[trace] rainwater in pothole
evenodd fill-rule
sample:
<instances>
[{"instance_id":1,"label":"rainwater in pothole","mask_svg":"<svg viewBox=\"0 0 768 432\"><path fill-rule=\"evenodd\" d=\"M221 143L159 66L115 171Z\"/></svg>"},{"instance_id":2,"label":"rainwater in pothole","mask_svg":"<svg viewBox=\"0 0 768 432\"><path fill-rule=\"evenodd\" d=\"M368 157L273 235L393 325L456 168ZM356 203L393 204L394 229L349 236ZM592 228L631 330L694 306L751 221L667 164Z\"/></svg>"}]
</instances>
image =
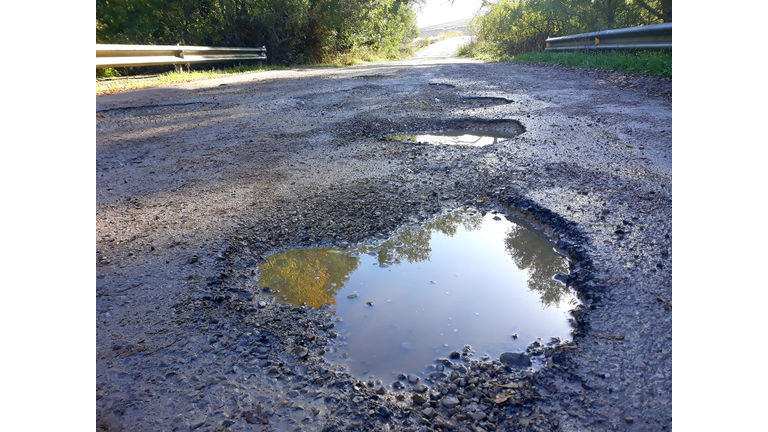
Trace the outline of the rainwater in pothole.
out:
<instances>
[{"instance_id":1,"label":"rainwater in pothole","mask_svg":"<svg viewBox=\"0 0 768 432\"><path fill-rule=\"evenodd\" d=\"M332 363L345 366L350 374L361 379L381 380L385 383L401 374L415 374L424 378L439 367L435 359L449 357L455 351L466 358L498 360L502 352L524 352L529 345L537 341L543 344L571 340L570 310L577 304L573 291L553 277L568 273L568 261L554 250L553 243L542 234L499 214L470 211L455 211L438 217L419 227L403 227L395 236L378 244L360 245L345 250L325 248L296 249L270 257L259 269L259 284L276 291L276 301L328 310L337 335L324 357Z\"/></svg>"},{"instance_id":2,"label":"rainwater in pothole","mask_svg":"<svg viewBox=\"0 0 768 432\"><path fill-rule=\"evenodd\" d=\"M484 146L506 141L518 135L519 133L485 130L478 129L478 130L444 131L425 134L411 134L389 135L385 138L401 141L415 143L420 143L436 145Z\"/></svg>"}]
</instances>

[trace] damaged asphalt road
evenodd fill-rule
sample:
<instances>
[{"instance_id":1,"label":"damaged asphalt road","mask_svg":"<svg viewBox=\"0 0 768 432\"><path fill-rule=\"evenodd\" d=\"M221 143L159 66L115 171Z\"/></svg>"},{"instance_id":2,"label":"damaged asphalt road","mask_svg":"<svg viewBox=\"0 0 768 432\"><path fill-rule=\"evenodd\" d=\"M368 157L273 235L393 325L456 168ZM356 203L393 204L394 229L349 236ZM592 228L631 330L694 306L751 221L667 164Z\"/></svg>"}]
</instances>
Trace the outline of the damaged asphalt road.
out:
<instances>
[{"instance_id":1,"label":"damaged asphalt road","mask_svg":"<svg viewBox=\"0 0 768 432\"><path fill-rule=\"evenodd\" d=\"M670 430L672 422L672 226L671 80L553 67L445 58L430 58L347 67L272 71L97 97L96 410L97 430L146 430L319 431L352 430L427 431ZM574 341L557 346L531 345L529 355L543 357L549 366L536 373L498 361L483 362L465 357L442 361L430 381L400 390L391 382L361 382L321 358L334 336L329 316L316 310L277 303L255 283L255 273L267 256L297 247L349 245L390 236L400 225L421 223L444 211L467 208L516 215L543 229L574 262L568 280L584 302L574 310ZM483 128L522 132L513 139L485 147L443 147L386 140L388 134Z\"/></svg>"}]
</instances>

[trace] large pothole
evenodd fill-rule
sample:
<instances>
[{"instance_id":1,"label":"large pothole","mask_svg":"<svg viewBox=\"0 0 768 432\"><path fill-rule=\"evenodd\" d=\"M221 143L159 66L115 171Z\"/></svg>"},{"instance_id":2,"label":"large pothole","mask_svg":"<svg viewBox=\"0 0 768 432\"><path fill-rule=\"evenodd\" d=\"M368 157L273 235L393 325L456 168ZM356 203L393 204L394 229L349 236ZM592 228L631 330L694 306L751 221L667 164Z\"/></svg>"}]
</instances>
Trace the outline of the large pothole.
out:
<instances>
[{"instance_id":1,"label":"large pothole","mask_svg":"<svg viewBox=\"0 0 768 432\"><path fill-rule=\"evenodd\" d=\"M426 383L439 379L446 362L464 359L499 359L502 353L521 353L523 367L539 368L535 357L529 366L525 350L532 345L554 344L570 340L572 328L568 313L577 303L574 293L560 281L568 271L569 263L546 237L506 215L465 210L446 213L419 227L404 227L390 239L378 244L359 245L346 249L316 248L292 250L269 257L259 268L259 284L269 288L278 301L328 310L334 326L327 325L322 334L336 339L324 355L330 362L345 366L353 377L388 382L411 375Z\"/></svg>"}]
</instances>

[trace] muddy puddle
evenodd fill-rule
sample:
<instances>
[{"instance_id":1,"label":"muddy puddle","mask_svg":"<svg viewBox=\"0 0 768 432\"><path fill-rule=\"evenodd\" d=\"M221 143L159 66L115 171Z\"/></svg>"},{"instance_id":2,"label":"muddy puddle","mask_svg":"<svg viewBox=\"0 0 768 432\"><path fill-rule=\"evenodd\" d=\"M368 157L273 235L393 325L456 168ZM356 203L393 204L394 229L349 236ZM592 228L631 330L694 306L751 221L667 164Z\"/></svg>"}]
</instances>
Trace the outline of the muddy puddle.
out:
<instances>
[{"instance_id":1,"label":"muddy puddle","mask_svg":"<svg viewBox=\"0 0 768 432\"><path fill-rule=\"evenodd\" d=\"M386 138L405 142L438 145L482 146L494 144L508 140L518 135L518 133L496 131L479 129L475 130L449 131L420 134L411 134L389 135Z\"/></svg>"},{"instance_id":2,"label":"muddy puddle","mask_svg":"<svg viewBox=\"0 0 768 432\"><path fill-rule=\"evenodd\" d=\"M394 237L378 244L361 245L343 250L324 248L298 249L270 257L259 269L258 283L275 291L276 301L328 310L333 327L324 330L336 340L324 355L330 362L345 366L352 375L362 379L392 383L402 374L419 376L421 382L429 384L429 376L444 369L438 359L450 358L452 362L461 362L459 358L496 359L504 352L523 352L534 342L545 344L571 340L570 310L577 304L572 290L554 278L568 273L568 261L554 251L552 243L540 233L526 228L501 214L455 211L436 218L420 227L403 227Z\"/></svg>"}]
</instances>

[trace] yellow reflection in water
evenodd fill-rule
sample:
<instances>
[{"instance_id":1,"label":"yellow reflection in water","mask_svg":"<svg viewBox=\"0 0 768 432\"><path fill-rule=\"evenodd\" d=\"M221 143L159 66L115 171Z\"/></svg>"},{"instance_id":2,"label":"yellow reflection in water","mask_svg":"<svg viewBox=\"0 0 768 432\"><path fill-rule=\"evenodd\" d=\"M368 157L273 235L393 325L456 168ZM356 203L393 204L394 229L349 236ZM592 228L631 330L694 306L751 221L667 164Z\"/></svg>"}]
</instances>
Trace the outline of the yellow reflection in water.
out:
<instances>
[{"instance_id":1,"label":"yellow reflection in water","mask_svg":"<svg viewBox=\"0 0 768 432\"><path fill-rule=\"evenodd\" d=\"M280 291L279 296L285 296L284 300L296 306L300 305L304 302L314 308L319 308L324 305L336 305L335 295L349 279L349 274L356 270L359 265L359 259L328 248L315 248L313 249L298 249L275 255L269 257L266 263L261 265L259 281L261 285Z\"/></svg>"}]
</instances>

